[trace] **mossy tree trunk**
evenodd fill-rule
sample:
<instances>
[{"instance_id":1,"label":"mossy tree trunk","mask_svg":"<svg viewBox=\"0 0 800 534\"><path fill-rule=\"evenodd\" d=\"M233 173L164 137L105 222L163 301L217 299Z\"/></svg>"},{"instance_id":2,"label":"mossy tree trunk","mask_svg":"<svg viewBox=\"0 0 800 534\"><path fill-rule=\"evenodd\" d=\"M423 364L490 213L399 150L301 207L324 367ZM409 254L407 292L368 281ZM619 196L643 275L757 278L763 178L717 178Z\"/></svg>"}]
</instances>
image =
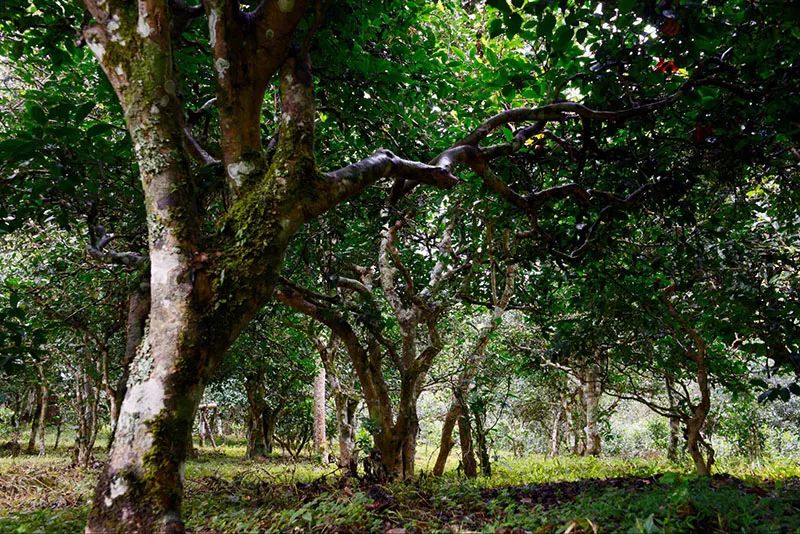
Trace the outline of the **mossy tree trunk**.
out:
<instances>
[{"instance_id":1,"label":"mossy tree trunk","mask_svg":"<svg viewBox=\"0 0 800 534\"><path fill-rule=\"evenodd\" d=\"M265 438L263 414L266 408L264 380L262 374L258 372L252 372L247 375L245 381L245 388L248 401L248 429L247 458L255 458L265 456L268 454Z\"/></svg>"},{"instance_id":2,"label":"mossy tree trunk","mask_svg":"<svg viewBox=\"0 0 800 534\"><path fill-rule=\"evenodd\" d=\"M334 393L334 400L337 422L337 429L339 449L338 466L349 476L357 476L357 460L355 447L356 433L356 425L355 414L359 403L358 399L339 393Z\"/></svg>"},{"instance_id":3,"label":"mossy tree trunk","mask_svg":"<svg viewBox=\"0 0 800 534\"><path fill-rule=\"evenodd\" d=\"M475 442L482 475L486 477L490 477L492 473L491 460L489 453L488 442L488 432L485 424L486 418L486 414L485 410L478 411L473 409L475 428Z\"/></svg>"},{"instance_id":4,"label":"mossy tree trunk","mask_svg":"<svg viewBox=\"0 0 800 534\"><path fill-rule=\"evenodd\" d=\"M464 401L464 399L460 399L461 407L458 422L459 441L461 449L461 466L466 477L472 478L477 476L477 463L474 451L469 407Z\"/></svg>"},{"instance_id":5,"label":"mossy tree trunk","mask_svg":"<svg viewBox=\"0 0 800 534\"><path fill-rule=\"evenodd\" d=\"M82 33L116 93L124 113L139 168L147 217L150 307L146 329L132 362L108 463L99 479L87 529L93 532L183 531L180 515L182 466L189 448L191 425L206 382L230 344L271 296L289 242L303 223L363 191L371 183L391 175L398 180L397 194L407 193L421 182L447 188L459 183L449 171L454 164L469 164L493 190L535 220L543 203L573 195L578 186L553 188L524 199L488 172L487 160L515 152L544 127L525 128L501 150L483 154L478 144L497 128L508 123L569 120L569 112L599 120L622 119L640 115L677 99L677 94L654 104L617 112L597 112L575 103L558 103L540 108L504 111L494 117L435 159L435 166L404 160L385 150L333 172L318 172L313 152L315 114L312 81L305 48L291 47L310 2L306 0L264 0L248 14L233 0L209 0L198 5L166 0L83 0L93 20ZM205 15L208 21L220 127L221 162L199 146L186 121L172 50L189 20ZM280 111L275 151L267 159L261 143L261 108L269 82L280 72ZM209 210L210 201L194 191L198 164L215 168L221 163L227 212L221 217ZM415 381L426 369L414 369ZM403 421L403 427L410 431L415 425ZM624 200L631 205L639 193ZM302 28L316 27L311 21Z\"/></svg>"}]
</instances>

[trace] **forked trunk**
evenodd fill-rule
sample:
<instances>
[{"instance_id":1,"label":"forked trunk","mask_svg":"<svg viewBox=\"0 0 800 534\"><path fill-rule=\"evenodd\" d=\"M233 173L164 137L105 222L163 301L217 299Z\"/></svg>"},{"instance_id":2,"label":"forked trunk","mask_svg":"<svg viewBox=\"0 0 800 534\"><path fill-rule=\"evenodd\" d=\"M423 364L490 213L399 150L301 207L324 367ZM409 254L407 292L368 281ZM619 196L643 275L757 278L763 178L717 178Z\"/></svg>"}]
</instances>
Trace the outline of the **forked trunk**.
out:
<instances>
[{"instance_id":1,"label":"forked trunk","mask_svg":"<svg viewBox=\"0 0 800 534\"><path fill-rule=\"evenodd\" d=\"M379 453L379 459L380 465L373 465L374 472L373 476L378 480L403 480L414 477L418 426L416 422L412 421L404 432L399 430L396 425L389 434L382 432L373 436L375 447Z\"/></svg>"}]
</instances>

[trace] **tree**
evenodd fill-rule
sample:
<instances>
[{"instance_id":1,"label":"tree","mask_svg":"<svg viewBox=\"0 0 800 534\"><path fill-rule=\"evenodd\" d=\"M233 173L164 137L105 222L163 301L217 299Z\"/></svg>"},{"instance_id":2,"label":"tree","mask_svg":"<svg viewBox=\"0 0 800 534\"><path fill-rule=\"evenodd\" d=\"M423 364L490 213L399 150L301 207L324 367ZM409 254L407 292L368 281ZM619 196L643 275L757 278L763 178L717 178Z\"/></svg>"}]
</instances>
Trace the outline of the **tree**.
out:
<instances>
[{"instance_id":1,"label":"tree","mask_svg":"<svg viewBox=\"0 0 800 534\"><path fill-rule=\"evenodd\" d=\"M486 61L500 72L481 71L511 99L530 72L530 62L542 73L526 99L549 104L508 109L485 121L471 116L462 129L473 132L428 164L402 159L385 150L341 170L325 173L317 169L314 151L315 104L308 55L325 11L321 2L312 10L306 1L268 0L246 13L237 2L208 1L202 8L177 1L143 0L134 5L118 1L86 1L94 22L83 30L85 42L95 54L119 100L138 164L146 209L151 306L145 335L135 358L108 465L99 483L88 527L98 530L180 530L180 474L188 447L191 424L204 387L228 347L270 297L289 243L302 225L363 190L369 184L390 174L396 181L394 200L423 182L449 188L457 184L449 169L457 164L466 164L485 185L523 214L531 236L570 259L578 258L609 219L649 197L674 198L693 185L674 178L677 144L647 141L651 131L661 130L663 137L681 137L677 119L652 119L653 112L682 104L674 115L695 121L700 145L709 137L705 114L712 123L722 107L740 106L747 119L758 115L753 108L769 109L767 124L773 132L789 131L790 119L776 111L790 93L785 82L795 59L775 52L773 28L780 28L780 41L793 45L789 23L762 6L747 4L747 19L756 21L760 34L744 43L738 2L706 11L689 7L677 10L684 28L694 33L671 39L644 37L643 20L658 24L664 16L648 2L629 4L630 13L597 3L490 2L489 35L506 35L511 49L515 39L537 39L526 62L524 52L510 52L506 66L491 47L485 50ZM212 70L197 75L204 85L214 78L221 158L215 158L199 144L188 122L180 67L186 43L181 34L205 13L209 25ZM540 181L529 175L511 187L487 165L497 158L521 154L521 168L530 167L549 146L563 151L555 172ZM280 77L280 112L273 143L262 141L260 111L271 79ZM218 194L202 191L203 175L218 168L225 184L212 180ZM653 62L681 53L692 72L684 79L672 61ZM586 103L563 102L566 88L585 96ZM479 146L499 132L507 139L495 146ZM726 51L732 44L738 68L728 68ZM106 258L124 263L133 257L107 252ZM767 145L784 145L789 141L770 134ZM730 89L740 100L731 104L722 93ZM620 125L631 120L637 124L618 136ZM689 94L701 97L691 105L681 99ZM550 225L542 223L553 212L561 212ZM340 16L355 15L351 9L336 10ZM628 133L635 149L625 150ZM763 70L776 82L764 83ZM617 110L599 112L590 105ZM704 96L695 89L711 88Z\"/></svg>"}]
</instances>

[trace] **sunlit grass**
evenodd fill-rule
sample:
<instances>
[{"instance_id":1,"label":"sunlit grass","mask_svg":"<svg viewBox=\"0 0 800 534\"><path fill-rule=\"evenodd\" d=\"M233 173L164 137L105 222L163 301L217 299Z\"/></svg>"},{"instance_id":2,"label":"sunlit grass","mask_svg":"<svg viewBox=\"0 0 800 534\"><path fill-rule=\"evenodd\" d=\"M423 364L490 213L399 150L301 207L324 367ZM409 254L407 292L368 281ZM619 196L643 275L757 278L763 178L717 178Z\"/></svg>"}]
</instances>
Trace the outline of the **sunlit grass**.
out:
<instances>
[{"instance_id":1,"label":"sunlit grass","mask_svg":"<svg viewBox=\"0 0 800 534\"><path fill-rule=\"evenodd\" d=\"M492 476L466 480L457 472L458 456L452 453L445 477L429 477L436 450L421 448L416 461L422 476L411 483L395 483L373 490L353 482L331 485L336 479L335 467L306 458L294 463L281 456L246 460L244 443L226 440L216 448L197 448L199 454L187 461L184 518L189 528L233 532L284 531L380 531L387 525L430 531L458 528L476 531L491 531L507 527L519 527L530 531L555 532L566 530L574 523L572 532L592 532L593 525L603 532L681 532L686 530L756 532L800 532L799 463L788 459L749 460L726 458L719 461L715 469L766 489L759 493L744 490L740 482L715 484L693 476L690 461L674 464L663 459L635 459L561 456L553 459L538 455L521 458L504 455L494 460ZM79 532L83 526L98 470L72 468L67 449L45 455L0 458L0 532ZM538 491L539 484L576 480L570 494L550 505L528 504L519 491ZM608 484L607 479L644 480L635 490ZM581 482L596 479L604 482Z\"/></svg>"}]
</instances>

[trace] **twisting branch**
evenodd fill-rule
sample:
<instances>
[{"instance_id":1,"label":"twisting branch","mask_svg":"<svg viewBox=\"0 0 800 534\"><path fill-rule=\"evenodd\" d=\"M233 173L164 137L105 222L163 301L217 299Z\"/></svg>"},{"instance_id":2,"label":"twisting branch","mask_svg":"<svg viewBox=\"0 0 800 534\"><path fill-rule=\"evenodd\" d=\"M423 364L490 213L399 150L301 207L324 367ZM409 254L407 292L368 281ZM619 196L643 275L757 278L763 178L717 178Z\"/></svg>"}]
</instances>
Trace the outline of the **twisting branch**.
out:
<instances>
[{"instance_id":1,"label":"twisting branch","mask_svg":"<svg viewBox=\"0 0 800 534\"><path fill-rule=\"evenodd\" d=\"M133 252L119 252L108 248L108 245L118 237L115 234L106 232L105 228L101 225L97 224L98 212L96 203L91 202L87 216L87 222L89 242L87 246L87 251L89 255L99 261L105 263L121 265L132 267L144 264L148 261L148 256Z\"/></svg>"}]
</instances>

